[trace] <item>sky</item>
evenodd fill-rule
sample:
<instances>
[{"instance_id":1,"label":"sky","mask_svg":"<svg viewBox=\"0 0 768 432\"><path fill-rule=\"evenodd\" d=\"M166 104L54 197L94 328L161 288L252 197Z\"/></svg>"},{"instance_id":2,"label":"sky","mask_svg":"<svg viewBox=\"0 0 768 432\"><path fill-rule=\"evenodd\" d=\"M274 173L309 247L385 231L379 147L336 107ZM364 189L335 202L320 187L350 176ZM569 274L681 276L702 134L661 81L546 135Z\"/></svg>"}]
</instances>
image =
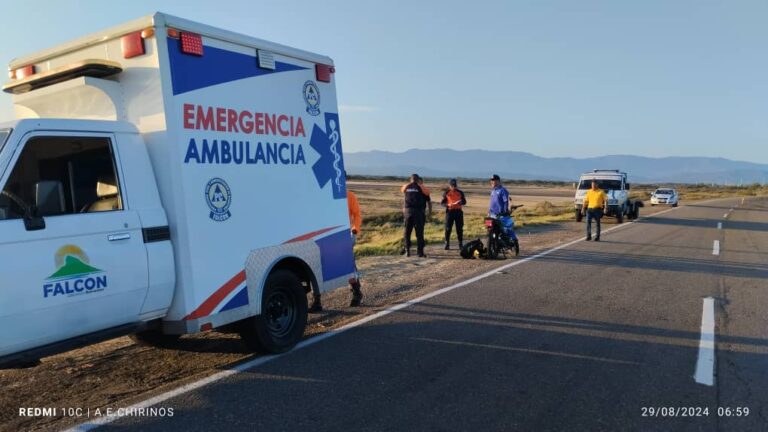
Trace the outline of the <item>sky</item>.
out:
<instances>
[{"instance_id":1,"label":"sky","mask_svg":"<svg viewBox=\"0 0 768 432\"><path fill-rule=\"evenodd\" d=\"M632 154L654 157L677 156L705 156L768 163L768 25L768 2L764 0L678 0L608 1L578 0L375 1L365 0L283 1L233 0L208 1L12 1L2 0L5 19L0 31L0 61L7 66L9 60L158 11L333 57L345 152L374 150L401 151L413 148L483 149L523 151L546 157L588 157L615 154ZM0 95L0 121L13 118L11 97Z\"/></svg>"}]
</instances>

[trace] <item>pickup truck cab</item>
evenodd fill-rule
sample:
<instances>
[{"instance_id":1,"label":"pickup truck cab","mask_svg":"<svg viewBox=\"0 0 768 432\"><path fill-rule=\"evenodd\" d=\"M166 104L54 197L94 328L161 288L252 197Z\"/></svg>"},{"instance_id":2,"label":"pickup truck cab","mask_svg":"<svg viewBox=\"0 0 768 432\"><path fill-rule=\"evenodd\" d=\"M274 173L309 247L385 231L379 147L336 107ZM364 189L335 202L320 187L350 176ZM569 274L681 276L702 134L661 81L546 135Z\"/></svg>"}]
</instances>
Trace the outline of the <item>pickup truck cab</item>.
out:
<instances>
[{"instance_id":1,"label":"pickup truck cab","mask_svg":"<svg viewBox=\"0 0 768 432\"><path fill-rule=\"evenodd\" d=\"M639 209L644 206L642 201L629 198L630 185L627 179L627 174L618 170L604 170L596 169L592 171L582 174L576 187L576 191L574 199L574 204L576 220L580 222L583 218L582 209L583 204L586 193L591 187L593 181L597 183L598 188L604 191L607 196L606 216L610 216L615 217L618 223L622 223L625 217L629 219L636 219L639 215Z\"/></svg>"},{"instance_id":2,"label":"pickup truck cab","mask_svg":"<svg viewBox=\"0 0 768 432\"><path fill-rule=\"evenodd\" d=\"M137 129L129 123L79 120L22 120L1 126L0 170L2 187L0 194L0 271L3 275L2 301L0 305L1 353L18 352L95 332L149 321L165 316L173 297L175 285L174 258L168 226L145 145Z\"/></svg>"}]
</instances>

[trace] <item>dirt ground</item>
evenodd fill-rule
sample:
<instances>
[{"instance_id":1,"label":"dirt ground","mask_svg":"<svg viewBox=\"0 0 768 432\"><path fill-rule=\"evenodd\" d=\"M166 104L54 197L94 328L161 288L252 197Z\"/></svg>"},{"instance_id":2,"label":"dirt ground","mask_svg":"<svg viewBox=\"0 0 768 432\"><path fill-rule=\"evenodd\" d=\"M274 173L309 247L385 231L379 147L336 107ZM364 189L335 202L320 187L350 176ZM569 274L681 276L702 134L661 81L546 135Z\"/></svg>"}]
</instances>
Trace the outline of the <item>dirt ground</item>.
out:
<instances>
[{"instance_id":1,"label":"dirt ground","mask_svg":"<svg viewBox=\"0 0 768 432\"><path fill-rule=\"evenodd\" d=\"M237 335L211 332L183 337L172 350L139 346L124 337L43 359L40 365L26 369L0 370L0 431L35 430L57 430L80 423L83 419L57 417L45 418L19 417L19 407L91 408L124 407L165 391L212 374L255 357L240 341ZM363 276L363 307L348 308L349 289L340 289L323 296L324 312L311 316L305 337L311 337L391 306L482 273L509 262L574 239L582 235L583 225L572 221L544 226L525 228L518 231L521 243L521 257L494 261L460 259L457 250L445 251L439 246L427 247L427 258L396 256L359 258L358 264ZM646 207L644 215L663 209Z\"/></svg>"}]
</instances>

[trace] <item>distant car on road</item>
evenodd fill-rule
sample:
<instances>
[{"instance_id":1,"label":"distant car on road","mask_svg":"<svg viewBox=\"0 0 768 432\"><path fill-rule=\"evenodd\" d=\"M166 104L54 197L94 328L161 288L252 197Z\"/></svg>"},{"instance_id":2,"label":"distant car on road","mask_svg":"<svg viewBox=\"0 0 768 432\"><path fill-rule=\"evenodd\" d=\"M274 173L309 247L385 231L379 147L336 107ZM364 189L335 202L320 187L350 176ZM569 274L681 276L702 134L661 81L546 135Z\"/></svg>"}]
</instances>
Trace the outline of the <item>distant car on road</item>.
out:
<instances>
[{"instance_id":1,"label":"distant car on road","mask_svg":"<svg viewBox=\"0 0 768 432\"><path fill-rule=\"evenodd\" d=\"M659 205L671 205L674 207L678 206L679 199L679 195L675 189L667 188L658 188L652 193L650 202L652 206Z\"/></svg>"}]
</instances>

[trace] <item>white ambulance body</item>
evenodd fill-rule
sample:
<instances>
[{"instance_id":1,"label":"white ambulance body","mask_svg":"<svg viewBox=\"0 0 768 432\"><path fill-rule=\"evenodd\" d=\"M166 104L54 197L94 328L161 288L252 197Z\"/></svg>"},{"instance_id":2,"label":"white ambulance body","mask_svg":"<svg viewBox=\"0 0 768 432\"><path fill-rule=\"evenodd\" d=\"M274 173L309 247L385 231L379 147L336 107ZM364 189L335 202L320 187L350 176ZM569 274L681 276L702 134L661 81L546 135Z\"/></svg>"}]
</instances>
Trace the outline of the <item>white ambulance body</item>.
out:
<instances>
[{"instance_id":1,"label":"white ambulance body","mask_svg":"<svg viewBox=\"0 0 768 432\"><path fill-rule=\"evenodd\" d=\"M17 121L0 126L0 358L7 361L25 360L115 335L136 332L146 341L161 341L176 335L225 327L237 331L256 349L277 352L289 349L301 338L306 322L306 293L326 291L345 285L354 272L333 64L332 59L159 13L10 63L12 79L3 89L13 94Z\"/></svg>"}]
</instances>

